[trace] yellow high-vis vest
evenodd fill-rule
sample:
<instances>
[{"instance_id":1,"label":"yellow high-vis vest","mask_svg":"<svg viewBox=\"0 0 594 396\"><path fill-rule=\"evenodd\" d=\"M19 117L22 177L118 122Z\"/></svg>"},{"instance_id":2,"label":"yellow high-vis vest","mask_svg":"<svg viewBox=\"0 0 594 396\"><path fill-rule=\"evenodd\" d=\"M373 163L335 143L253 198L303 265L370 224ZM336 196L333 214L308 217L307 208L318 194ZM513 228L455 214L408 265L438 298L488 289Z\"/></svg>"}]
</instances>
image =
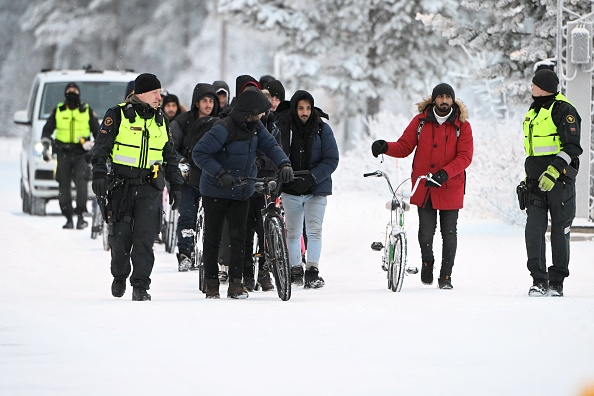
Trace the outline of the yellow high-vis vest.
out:
<instances>
[{"instance_id":1,"label":"yellow high-vis vest","mask_svg":"<svg viewBox=\"0 0 594 396\"><path fill-rule=\"evenodd\" d=\"M84 104L73 109L69 109L64 103L59 103L56 109L55 117L56 123L56 132L55 139L60 142L65 143L79 143L83 137L86 141L90 136L90 110L88 104ZM80 111L82 107L84 110Z\"/></svg>"},{"instance_id":2,"label":"yellow high-vis vest","mask_svg":"<svg viewBox=\"0 0 594 396\"><path fill-rule=\"evenodd\" d=\"M534 109L530 109L527 113L523 122L524 140L524 145L525 151L528 156L541 156L558 154L561 150L561 144L556 125L553 123L552 114L553 103L549 108L541 108L537 115ZM555 96L555 101L560 101L570 103L561 92Z\"/></svg>"},{"instance_id":3,"label":"yellow high-vis vest","mask_svg":"<svg viewBox=\"0 0 594 396\"><path fill-rule=\"evenodd\" d=\"M156 121L155 117L148 119L142 119L136 112L133 123L124 116L123 110L125 105L119 105L122 112L121 121L111 154L113 163L139 168L145 168L147 169L157 161L163 161L163 157L162 152L163 148L168 141L168 136L165 123L159 126Z\"/></svg>"}]
</instances>

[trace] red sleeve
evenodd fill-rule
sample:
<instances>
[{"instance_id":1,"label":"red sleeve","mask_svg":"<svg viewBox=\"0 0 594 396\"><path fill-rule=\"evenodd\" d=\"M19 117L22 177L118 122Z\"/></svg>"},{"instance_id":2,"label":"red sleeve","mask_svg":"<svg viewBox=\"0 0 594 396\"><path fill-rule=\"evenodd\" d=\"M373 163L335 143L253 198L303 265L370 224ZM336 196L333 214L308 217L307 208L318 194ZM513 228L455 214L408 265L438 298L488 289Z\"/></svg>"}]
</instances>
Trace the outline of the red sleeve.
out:
<instances>
[{"instance_id":1,"label":"red sleeve","mask_svg":"<svg viewBox=\"0 0 594 396\"><path fill-rule=\"evenodd\" d=\"M401 137L395 142L387 142L388 146L387 150L385 154L392 157L400 158L404 158L411 154L414 150L417 145L418 140L417 131L419 121L420 115L415 116L404 131Z\"/></svg>"}]
</instances>

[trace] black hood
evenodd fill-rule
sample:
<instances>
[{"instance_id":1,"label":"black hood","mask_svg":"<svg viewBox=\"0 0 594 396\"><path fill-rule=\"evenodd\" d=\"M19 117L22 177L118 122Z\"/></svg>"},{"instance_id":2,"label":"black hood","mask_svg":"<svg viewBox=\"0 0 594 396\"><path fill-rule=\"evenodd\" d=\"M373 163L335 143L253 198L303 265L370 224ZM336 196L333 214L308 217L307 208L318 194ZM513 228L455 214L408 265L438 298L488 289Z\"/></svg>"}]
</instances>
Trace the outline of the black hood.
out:
<instances>
[{"instance_id":1,"label":"black hood","mask_svg":"<svg viewBox=\"0 0 594 396\"><path fill-rule=\"evenodd\" d=\"M234 106L230 114L234 122L240 125L243 124L248 117L266 112L270 109L271 103L265 95L261 91L247 90L242 93L236 98Z\"/></svg>"},{"instance_id":2,"label":"black hood","mask_svg":"<svg viewBox=\"0 0 594 396\"><path fill-rule=\"evenodd\" d=\"M210 96L214 99L215 103L212 113L209 115L216 117L218 114L220 105L218 95L217 97L215 89L212 84L202 83L198 83L194 88L192 99L192 110L197 109L196 104L202 97L206 96Z\"/></svg>"},{"instance_id":3,"label":"black hood","mask_svg":"<svg viewBox=\"0 0 594 396\"><path fill-rule=\"evenodd\" d=\"M258 81L253 77L249 75L241 75L236 78L236 92L235 90L236 97L240 95L246 87L252 85L261 90L261 88Z\"/></svg>"},{"instance_id":4,"label":"black hood","mask_svg":"<svg viewBox=\"0 0 594 396\"><path fill-rule=\"evenodd\" d=\"M220 89L222 89L226 91L228 99L229 100L231 96L230 88L226 82L221 80L216 80L218 81L214 81L213 84L212 84L216 94Z\"/></svg>"},{"instance_id":5,"label":"black hood","mask_svg":"<svg viewBox=\"0 0 594 396\"><path fill-rule=\"evenodd\" d=\"M312 126L317 126L321 122L320 117L318 111L314 106L314 99L312 95L308 92L303 90L297 90L291 98L290 103L290 116L292 121L296 126L301 127L308 130L312 128ZM311 115L306 124L304 125L301 121L297 113L297 105L299 100L307 100L311 104L312 110Z\"/></svg>"}]
</instances>

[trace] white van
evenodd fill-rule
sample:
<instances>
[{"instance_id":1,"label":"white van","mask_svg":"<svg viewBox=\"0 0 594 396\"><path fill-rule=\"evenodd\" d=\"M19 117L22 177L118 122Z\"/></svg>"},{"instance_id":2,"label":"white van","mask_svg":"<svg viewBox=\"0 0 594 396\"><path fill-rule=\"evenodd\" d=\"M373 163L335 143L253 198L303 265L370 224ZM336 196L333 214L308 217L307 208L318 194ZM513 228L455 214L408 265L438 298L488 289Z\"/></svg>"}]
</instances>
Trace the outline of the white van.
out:
<instances>
[{"instance_id":1,"label":"white van","mask_svg":"<svg viewBox=\"0 0 594 396\"><path fill-rule=\"evenodd\" d=\"M136 78L138 74L130 71L101 71L89 69L84 70L59 70L43 71L36 76L32 86L27 109L18 111L14 114L14 123L29 126L23 137L21 159L21 188L22 208L23 212L41 216L45 215L48 200L58 198L58 185L54 177L56 166L56 160L44 161L41 154L43 148L40 142L43 127L51 113L58 103L64 101L64 90L67 83L74 82L81 88L81 102L88 103L101 122L106 110L124 101L128 83ZM94 196L89 186L89 197ZM75 189L72 196L75 197Z\"/></svg>"}]
</instances>

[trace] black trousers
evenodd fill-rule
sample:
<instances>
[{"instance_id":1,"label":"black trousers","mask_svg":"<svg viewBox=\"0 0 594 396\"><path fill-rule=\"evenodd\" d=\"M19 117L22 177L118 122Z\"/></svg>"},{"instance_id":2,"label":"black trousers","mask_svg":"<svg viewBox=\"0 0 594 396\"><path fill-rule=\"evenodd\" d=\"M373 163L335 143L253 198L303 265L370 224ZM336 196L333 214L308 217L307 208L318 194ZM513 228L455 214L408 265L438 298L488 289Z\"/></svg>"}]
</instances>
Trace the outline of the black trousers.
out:
<instances>
[{"instance_id":1,"label":"black trousers","mask_svg":"<svg viewBox=\"0 0 594 396\"><path fill-rule=\"evenodd\" d=\"M525 230L525 236L527 255L527 266L533 278L539 280L562 281L570 274L568 268L570 256L570 227L575 216L576 206L575 182L558 182L552 190L546 193L541 191L532 182L530 204L527 208L527 220ZM546 269L546 246L545 235L548 224L548 214L550 214L551 224L551 236L552 266Z\"/></svg>"},{"instance_id":2,"label":"black trousers","mask_svg":"<svg viewBox=\"0 0 594 396\"><path fill-rule=\"evenodd\" d=\"M447 275L451 275L455 259L457 248L457 223L459 210L439 210L440 226L440 230L442 238L442 259L440 273L440 277ZM418 237L423 262L434 263L433 242L437 224L437 220L438 210L433 208L430 199L424 208L418 207L419 224Z\"/></svg>"},{"instance_id":3,"label":"black trousers","mask_svg":"<svg viewBox=\"0 0 594 396\"><path fill-rule=\"evenodd\" d=\"M130 275L130 284L134 287L149 289L151 281L150 277L154 263L153 245L160 230L163 192L148 184L133 186L126 182L112 191L111 197L114 212L117 216L109 234L109 243L111 250L111 271L114 279L123 280Z\"/></svg>"},{"instance_id":4,"label":"black trousers","mask_svg":"<svg viewBox=\"0 0 594 396\"><path fill-rule=\"evenodd\" d=\"M88 197L88 165L85 154L72 151L63 151L58 154L57 160L56 179L59 185L59 203L62 214L68 219L72 218L73 214L81 215L87 211L86 204ZM73 211L72 200L72 184L73 180L76 191L76 207Z\"/></svg>"},{"instance_id":5,"label":"black trousers","mask_svg":"<svg viewBox=\"0 0 594 396\"><path fill-rule=\"evenodd\" d=\"M242 279L245 254L246 225L249 202L249 200L241 201L203 196L204 216L204 241L203 252L205 276L206 279L218 279L218 263L219 247L225 219L228 221L229 247L229 279Z\"/></svg>"},{"instance_id":6,"label":"black trousers","mask_svg":"<svg viewBox=\"0 0 594 396\"><path fill-rule=\"evenodd\" d=\"M258 237L258 251L263 253L264 245L264 234L262 214L262 210L265 204L265 200L263 194L254 194L249 200L249 206L246 227L244 271L243 269L244 277L254 277L254 269L252 256L254 240L254 233L256 233ZM261 271L264 264L264 257L259 257L259 268Z\"/></svg>"}]
</instances>

